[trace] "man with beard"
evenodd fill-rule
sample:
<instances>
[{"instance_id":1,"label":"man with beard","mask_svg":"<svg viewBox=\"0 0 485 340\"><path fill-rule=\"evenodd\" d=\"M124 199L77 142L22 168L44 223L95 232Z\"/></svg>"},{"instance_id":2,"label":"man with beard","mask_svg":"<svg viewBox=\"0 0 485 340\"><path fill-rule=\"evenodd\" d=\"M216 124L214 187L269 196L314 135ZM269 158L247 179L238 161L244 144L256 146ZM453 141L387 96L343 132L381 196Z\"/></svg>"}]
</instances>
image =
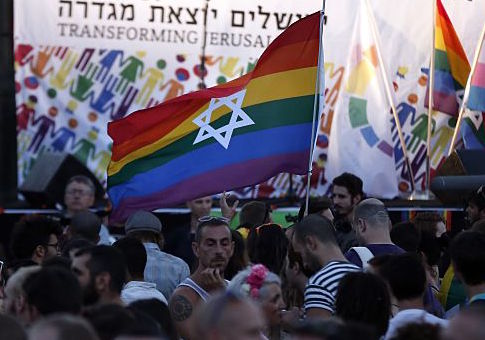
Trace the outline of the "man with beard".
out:
<instances>
[{"instance_id":1,"label":"man with beard","mask_svg":"<svg viewBox=\"0 0 485 340\"><path fill-rule=\"evenodd\" d=\"M351 225L355 206L363 199L363 183L360 178L350 173L344 173L334 179L332 183L332 201L335 214L334 219L334 223L336 227L336 233L337 241L343 253L344 253L353 246L357 245L356 237Z\"/></svg>"},{"instance_id":2,"label":"man with beard","mask_svg":"<svg viewBox=\"0 0 485 340\"><path fill-rule=\"evenodd\" d=\"M224 279L224 271L234 251L234 243L231 236L231 231L229 227L229 222L227 218L205 216L199 219L199 222L195 236L195 240L192 244L193 251L198 260L198 266L194 273L180 284L174 292L169 302L170 313L180 336L185 339L190 339L194 338L194 325L193 310L199 305L207 300L214 292L225 289L227 283Z\"/></svg>"},{"instance_id":3,"label":"man with beard","mask_svg":"<svg viewBox=\"0 0 485 340\"><path fill-rule=\"evenodd\" d=\"M339 280L349 272L359 271L360 268L348 262L339 247L336 240L334 227L331 221L325 217L320 215L308 215L295 225L292 243L294 251L300 255L302 259L304 267L314 274L309 280L305 288L304 299L304 307L307 318L326 318L331 317L334 311L334 306Z\"/></svg>"},{"instance_id":4,"label":"man with beard","mask_svg":"<svg viewBox=\"0 0 485 340\"><path fill-rule=\"evenodd\" d=\"M180 258L186 262L193 273L197 265L195 256L192 250L192 244L194 240L198 224L199 218L210 215L213 202L211 195L186 202L187 207L190 209L190 220L183 224L166 228L164 225L163 235L165 239L164 242L164 251L170 254ZM231 202L232 206L229 206L226 199L230 197L225 193L223 193L220 198L220 202L221 212L224 217L231 219L234 217L239 201Z\"/></svg>"},{"instance_id":5,"label":"man with beard","mask_svg":"<svg viewBox=\"0 0 485 340\"><path fill-rule=\"evenodd\" d=\"M126 266L124 262L122 253L117 249L110 246L100 245L79 250L73 259L71 267L72 271L77 277L82 289L83 293L84 306L100 304L115 304L124 305L120 297L123 286L125 282L126 272Z\"/></svg>"}]
</instances>

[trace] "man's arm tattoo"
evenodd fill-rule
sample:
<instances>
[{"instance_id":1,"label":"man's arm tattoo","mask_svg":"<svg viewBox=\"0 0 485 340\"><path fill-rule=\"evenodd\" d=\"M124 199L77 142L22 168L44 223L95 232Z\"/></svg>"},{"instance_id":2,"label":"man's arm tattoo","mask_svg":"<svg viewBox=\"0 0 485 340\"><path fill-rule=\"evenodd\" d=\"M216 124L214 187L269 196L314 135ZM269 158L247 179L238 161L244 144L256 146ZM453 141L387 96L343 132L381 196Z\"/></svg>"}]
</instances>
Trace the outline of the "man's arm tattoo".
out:
<instances>
[{"instance_id":1,"label":"man's arm tattoo","mask_svg":"<svg viewBox=\"0 0 485 340\"><path fill-rule=\"evenodd\" d=\"M193 307L190 301L185 297L181 295L175 295L172 299L170 306L170 312L174 321L179 322L185 321L187 319L192 315Z\"/></svg>"}]
</instances>

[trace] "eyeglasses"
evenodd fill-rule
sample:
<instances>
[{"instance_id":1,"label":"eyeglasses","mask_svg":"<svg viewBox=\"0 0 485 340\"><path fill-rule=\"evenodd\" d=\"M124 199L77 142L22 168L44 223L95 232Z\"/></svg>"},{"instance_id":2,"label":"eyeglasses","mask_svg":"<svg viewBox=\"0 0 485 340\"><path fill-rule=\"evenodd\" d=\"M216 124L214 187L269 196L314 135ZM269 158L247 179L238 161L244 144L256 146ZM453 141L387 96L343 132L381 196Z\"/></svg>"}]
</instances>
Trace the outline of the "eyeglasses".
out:
<instances>
[{"instance_id":1,"label":"eyeglasses","mask_svg":"<svg viewBox=\"0 0 485 340\"><path fill-rule=\"evenodd\" d=\"M78 195L84 196L91 195L92 193L92 191L88 190L75 189L71 189L66 191L66 194L71 195L80 194Z\"/></svg>"}]
</instances>

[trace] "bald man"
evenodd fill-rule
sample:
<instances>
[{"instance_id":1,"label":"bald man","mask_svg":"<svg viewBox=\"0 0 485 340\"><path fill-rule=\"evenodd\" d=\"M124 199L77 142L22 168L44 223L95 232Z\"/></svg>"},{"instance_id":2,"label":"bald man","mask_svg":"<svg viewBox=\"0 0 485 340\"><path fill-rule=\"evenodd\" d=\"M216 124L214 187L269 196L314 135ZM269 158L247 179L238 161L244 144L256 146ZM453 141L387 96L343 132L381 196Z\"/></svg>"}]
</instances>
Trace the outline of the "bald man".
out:
<instances>
[{"instance_id":1,"label":"bald man","mask_svg":"<svg viewBox=\"0 0 485 340\"><path fill-rule=\"evenodd\" d=\"M360 247L353 247L344 255L350 262L360 267L366 268L368 260L375 256L390 254L399 254L404 253L403 249L395 245L391 240L390 233L390 229L392 225L388 214L383 202L374 198L370 198L362 201L356 206L354 210L353 225Z\"/></svg>"}]
</instances>

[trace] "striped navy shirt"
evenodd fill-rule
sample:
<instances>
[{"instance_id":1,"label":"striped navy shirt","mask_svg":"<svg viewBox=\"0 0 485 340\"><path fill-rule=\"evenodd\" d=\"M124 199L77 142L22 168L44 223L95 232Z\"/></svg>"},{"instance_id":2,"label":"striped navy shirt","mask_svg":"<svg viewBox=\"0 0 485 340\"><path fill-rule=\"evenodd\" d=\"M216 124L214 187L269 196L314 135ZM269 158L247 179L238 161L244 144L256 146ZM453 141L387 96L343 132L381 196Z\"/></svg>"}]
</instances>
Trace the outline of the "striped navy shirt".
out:
<instances>
[{"instance_id":1,"label":"striped navy shirt","mask_svg":"<svg viewBox=\"0 0 485 340\"><path fill-rule=\"evenodd\" d=\"M339 283L342 277L351 272L361 271L361 269L355 265L348 262L340 261L333 261L330 262L309 279L305 289L304 298L304 307L306 312L311 308L325 309L333 313L334 309L335 299Z\"/></svg>"}]
</instances>

